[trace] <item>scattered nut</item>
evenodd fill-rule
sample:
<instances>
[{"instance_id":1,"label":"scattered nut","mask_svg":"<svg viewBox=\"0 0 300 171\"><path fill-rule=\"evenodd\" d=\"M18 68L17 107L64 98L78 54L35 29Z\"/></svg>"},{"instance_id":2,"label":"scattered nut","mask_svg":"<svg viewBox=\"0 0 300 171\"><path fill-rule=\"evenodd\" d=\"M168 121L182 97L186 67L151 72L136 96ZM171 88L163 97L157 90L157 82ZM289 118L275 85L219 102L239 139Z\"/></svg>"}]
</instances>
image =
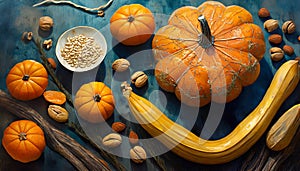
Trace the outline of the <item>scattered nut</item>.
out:
<instances>
[{"instance_id":1,"label":"scattered nut","mask_svg":"<svg viewBox=\"0 0 300 171\"><path fill-rule=\"evenodd\" d=\"M126 127L126 125L124 123L120 122L114 122L112 125L112 130L116 132L122 132Z\"/></svg>"},{"instance_id":2,"label":"scattered nut","mask_svg":"<svg viewBox=\"0 0 300 171\"><path fill-rule=\"evenodd\" d=\"M282 36L278 34L274 34L270 35L268 39L271 44L280 44L282 41Z\"/></svg>"},{"instance_id":3,"label":"scattered nut","mask_svg":"<svg viewBox=\"0 0 300 171\"><path fill-rule=\"evenodd\" d=\"M31 32L24 32L22 35L22 41L31 41L33 37L33 33Z\"/></svg>"},{"instance_id":4,"label":"scattered nut","mask_svg":"<svg viewBox=\"0 0 300 171\"><path fill-rule=\"evenodd\" d=\"M297 37L299 38L297 38L300 43L300 36Z\"/></svg>"},{"instance_id":5,"label":"scattered nut","mask_svg":"<svg viewBox=\"0 0 300 171\"><path fill-rule=\"evenodd\" d=\"M271 57L271 59L274 61L281 61L279 60L283 59L284 55L284 52L281 48L277 47L273 47L269 50Z\"/></svg>"},{"instance_id":6,"label":"scattered nut","mask_svg":"<svg viewBox=\"0 0 300 171\"><path fill-rule=\"evenodd\" d=\"M130 131L129 136L129 142L134 145L137 144L138 144L139 140L139 138L137 134L133 131Z\"/></svg>"},{"instance_id":7,"label":"scattered nut","mask_svg":"<svg viewBox=\"0 0 300 171\"><path fill-rule=\"evenodd\" d=\"M134 73L131 77L131 83L135 85L135 86L139 88L143 86L147 83L148 79L148 76L142 71L138 71Z\"/></svg>"},{"instance_id":8,"label":"scattered nut","mask_svg":"<svg viewBox=\"0 0 300 171\"><path fill-rule=\"evenodd\" d=\"M270 13L268 9L266 8L261 8L258 12L258 16L262 18L265 18L270 16Z\"/></svg>"},{"instance_id":9,"label":"scattered nut","mask_svg":"<svg viewBox=\"0 0 300 171\"><path fill-rule=\"evenodd\" d=\"M44 46L46 50L48 50L52 47L53 43L52 39L47 39L49 40L44 40L43 45Z\"/></svg>"},{"instance_id":10,"label":"scattered nut","mask_svg":"<svg viewBox=\"0 0 300 171\"><path fill-rule=\"evenodd\" d=\"M44 16L40 18L39 21L39 28L44 31L50 31L54 24L53 19L51 17L47 16Z\"/></svg>"},{"instance_id":11,"label":"scattered nut","mask_svg":"<svg viewBox=\"0 0 300 171\"><path fill-rule=\"evenodd\" d=\"M114 61L112 65L112 69L116 71L117 72L121 72L125 71L129 68L130 64L130 62L126 59L120 58L122 59L118 59Z\"/></svg>"},{"instance_id":12,"label":"scattered nut","mask_svg":"<svg viewBox=\"0 0 300 171\"><path fill-rule=\"evenodd\" d=\"M69 114L68 114L67 110L60 106L56 105L49 105L48 109L48 113L51 118L58 122L66 122L68 119Z\"/></svg>"},{"instance_id":13,"label":"scattered nut","mask_svg":"<svg viewBox=\"0 0 300 171\"><path fill-rule=\"evenodd\" d=\"M52 58L47 58L47 60L50 64L53 69L56 69L57 65L54 59Z\"/></svg>"},{"instance_id":14,"label":"scattered nut","mask_svg":"<svg viewBox=\"0 0 300 171\"><path fill-rule=\"evenodd\" d=\"M295 32L296 28L296 26L293 21L289 20L289 21L284 22L282 26L282 30L284 33L291 34Z\"/></svg>"},{"instance_id":15,"label":"scattered nut","mask_svg":"<svg viewBox=\"0 0 300 171\"><path fill-rule=\"evenodd\" d=\"M264 28L269 32L271 32L277 29L279 25L278 22L278 20L270 19L268 21L267 19L264 23Z\"/></svg>"},{"instance_id":16,"label":"scattered nut","mask_svg":"<svg viewBox=\"0 0 300 171\"><path fill-rule=\"evenodd\" d=\"M292 47L288 45L284 45L283 47L283 51L286 52L284 53L290 56L293 54L294 54L294 50L293 47Z\"/></svg>"},{"instance_id":17,"label":"scattered nut","mask_svg":"<svg viewBox=\"0 0 300 171\"><path fill-rule=\"evenodd\" d=\"M142 163L145 159L146 161L146 156L147 158L145 150L140 146L137 146L133 147L130 151L130 156L132 161L136 163Z\"/></svg>"},{"instance_id":18,"label":"scattered nut","mask_svg":"<svg viewBox=\"0 0 300 171\"><path fill-rule=\"evenodd\" d=\"M118 146L122 143L122 139L120 135L116 133L113 133L109 134L103 138L102 142L104 146L111 148L117 147Z\"/></svg>"}]
</instances>

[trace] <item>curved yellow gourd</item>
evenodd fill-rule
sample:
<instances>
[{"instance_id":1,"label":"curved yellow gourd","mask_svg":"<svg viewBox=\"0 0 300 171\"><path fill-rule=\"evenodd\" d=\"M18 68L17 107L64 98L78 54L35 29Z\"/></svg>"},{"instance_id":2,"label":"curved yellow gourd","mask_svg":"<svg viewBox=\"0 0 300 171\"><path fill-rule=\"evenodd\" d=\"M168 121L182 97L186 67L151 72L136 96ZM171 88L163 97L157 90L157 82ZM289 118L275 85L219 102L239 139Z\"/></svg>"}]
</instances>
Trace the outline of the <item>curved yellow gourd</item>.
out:
<instances>
[{"instance_id":1,"label":"curved yellow gourd","mask_svg":"<svg viewBox=\"0 0 300 171\"><path fill-rule=\"evenodd\" d=\"M293 91L299 82L299 70L298 61L294 60L291 60L284 63L275 74L273 79L265 95L260 103L232 132L222 139L216 140L205 140L197 136L182 126L172 121L156 107L156 106L146 99L132 92L130 87L126 86L123 87L123 95L127 98L130 109L135 118L150 135L156 138L178 155L193 162L205 164L219 164L228 162L242 155L263 135L280 106Z\"/></svg>"}]
</instances>

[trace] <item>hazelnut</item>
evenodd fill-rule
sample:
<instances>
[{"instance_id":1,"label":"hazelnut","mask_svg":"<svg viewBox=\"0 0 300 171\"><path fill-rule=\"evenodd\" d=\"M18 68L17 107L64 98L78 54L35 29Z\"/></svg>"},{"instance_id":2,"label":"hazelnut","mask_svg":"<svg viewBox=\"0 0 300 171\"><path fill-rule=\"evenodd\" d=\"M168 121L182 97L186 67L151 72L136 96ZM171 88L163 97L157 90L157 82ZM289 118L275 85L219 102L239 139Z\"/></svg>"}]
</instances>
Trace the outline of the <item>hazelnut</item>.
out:
<instances>
[{"instance_id":1,"label":"hazelnut","mask_svg":"<svg viewBox=\"0 0 300 171\"><path fill-rule=\"evenodd\" d=\"M268 21L267 19L264 23L264 28L269 32L271 32L275 30L279 27L278 20L270 19Z\"/></svg>"},{"instance_id":2,"label":"hazelnut","mask_svg":"<svg viewBox=\"0 0 300 171\"><path fill-rule=\"evenodd\" d=\"M47 58L47 60L50 64L53 69L55 70L57 66L57 65L54 59L52 58Z\"/></svg>"},{"instance_id":3,"label":"hazelnut","mask_svg":"<svg viewBox=\"0 0 300 171\"><path fill-rule=\"evenodd\" d=\"M280 44L282 41L282 36L278 34L274 34L270 35L268 39L271 44Z\"/></svg>"},{"instance_id":4,"label":"hazelnut","mask_svg":"<svg viewBox=\"0 0 300 171\"><path fill-rule=\"evenodd\" d=\"M284 53L290 56L293 54L294 54L294 50L293 47L292 47L288 45L284 45L283 47L283 51L286 52Z\"/></svg>"},{"instance_id":5,"label":"hazelnut","mask_svg":"<svg viewBox=\"0 0 300 171\"><path fill-rule=\"evenodd\" d=\"M284 22L282 26L282 30L284 33L291 34L295 32L296 28L296 26L293 21L289 20L289 21Z\"/></svg>"},{"instance_id":6,"label":"hazelnut","mask_svg":"<svg viewBox=\"0 0 300 171\"><path fill-rule=\"evenodd\" d=\"M50 31L52 28L54 24L53 19L51 17L47 16L44 16L40 18L39 21L39 28L44 31Z\"/></svg>"},{"instance_id":7,"label":"hazelnut","mask_svg":"<svg viewBox=\"0 0 300 171\"><path fill-rule=\"evenodd\" d=\"M284 52L281 48L277 47L273 47L269 50L271 58L273 61L281 61L279 60L283 59L284 55Z\"/></svg>"},{"instance_id":8,"label":"hazelnut","mask_svg":"<svg viewBox=\"0 0 300 171\"><path fill-rule=\"evenodd\" d=\"M300 36L297 37L299 38L297 38L300 43Z\"/></svg>"},{"instance_id":9,"label":"hazelnut","mask_svg":"<svg viewBox=\"0 0 300 171\"><path fill-rule=\"evenodd\" d=\"M268 9L266 8L261 8L258 12L258 16L262 18L265 18L270 16L270 13Z\"/></svg>"}]
</instances>

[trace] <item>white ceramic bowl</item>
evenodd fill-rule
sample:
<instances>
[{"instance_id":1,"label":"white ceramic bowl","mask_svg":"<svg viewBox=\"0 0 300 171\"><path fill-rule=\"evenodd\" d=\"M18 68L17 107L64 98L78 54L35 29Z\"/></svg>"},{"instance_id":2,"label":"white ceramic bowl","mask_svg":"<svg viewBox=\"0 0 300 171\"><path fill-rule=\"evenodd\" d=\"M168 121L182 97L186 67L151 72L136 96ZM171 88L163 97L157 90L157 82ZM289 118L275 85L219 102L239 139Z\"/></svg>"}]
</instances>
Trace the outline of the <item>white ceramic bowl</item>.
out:
<instances>
[{"instance_id":1,"label":"white ceramic bowl","mask_svg":"<svg viewBox=\"0 0 300 171\"><path fill-rule=\"evenodd\" d=\"M71 71L78 72L82 72L90 70L100 65L100 64L104 59L106 55L107 51L107 44L105 38L100 31L92 27L86 26L78 26L70 29L64 32L59 38L56 47L56 55L59 62L66 68ZM93 37L94 39L94 44L95 44L101 47L102 51L101 55L99 57L95 63L90 65L89 67L83 67L85 68L76 67L78 68L73 67L69 64L67 62L61 55L61 49L64 48L66 42L68 37L73 37L81 34L87 37Z\"/></svg>"}]
</instances>

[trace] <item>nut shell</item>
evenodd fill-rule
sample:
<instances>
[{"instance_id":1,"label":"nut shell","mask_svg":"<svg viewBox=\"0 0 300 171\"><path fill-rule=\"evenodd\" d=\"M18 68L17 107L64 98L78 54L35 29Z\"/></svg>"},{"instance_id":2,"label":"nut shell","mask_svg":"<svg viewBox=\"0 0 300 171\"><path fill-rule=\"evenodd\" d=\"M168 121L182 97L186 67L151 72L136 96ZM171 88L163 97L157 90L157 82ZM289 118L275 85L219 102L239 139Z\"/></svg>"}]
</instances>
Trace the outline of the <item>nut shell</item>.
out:
<instances>
[{"instance_id":1,"label":"nut shell","mask_svg":"<svg viewBox=\"0 0 300 171\"><path fill-rule=\"evenodd\" d=\"M58 122L66 122L68 119L68 115L69 117L68 111L62 107L57 105L49 105L48 110L48 115L53 119Z\"/></svg>"},{"instance_id":2,"label":"nut shell","mask_svg":"<svg viewBox=\"0 0 300 171\"><path fill-rule=\"evenodd\" d=\"M279 60L283 59L284 55L284 52L281 48L277 47L272 47L269 51L272 61L281 61Z\"/></svg>"},{"instance_id":3,"label":"nut shell","mask_svg":"<svg viewBox=\"0 0 300 171\"><path fill-rule=\"evenodd\" d=\"M115 133L111 133L111 134L106 135L102 140L103 145L107 147L112 148L119 146L122 142L122 138L119 134Z\"/></svg>"},{"instance_id":4,"label":"nut shell","mask_svg":"<svg viewBox=\"0 0 300 171\"><path fill-rule=\"evenodd\" d=\"M291 34L295 32L296 28L296 26L293 21L289 20L289 21L284 22L282 26L282 31L287 34Z\"/></svg>"},{"instance_id":5,"label":"nut shell","mask_svg":"<svg viewBox=\"0 0 300 171\"><path fill-rule=\"evenodd\" d=\"M270 20L266 20L264 23L264 28L269 32L271 32L277 29L279 26L278 20L272 19L268 19Z\"/></svg>"},{"instance_id":6,"label":"nut shell","mask_svg":"<svg viewBox=\"0 0 300 171\"><path fill-rule=\"evenodd\" d=\"M142 71L138 71L134 73L131 77L131 83L133 84L138 88L143 87L145 84L146 86L146 84L148 80L148 76Z\"/></svg>"},{"instance_id":7,"label":"nut shell","mask_svg":"<svg viewBox=\"0 0 300 171\"><path fill-rule=\"evenodd\" d=\"M137 146L133 147L130 151L130 156L132 161L136 163L142 163L145 159L146 161L147 156L145 150L140 146Z\"/></svg>"},{"instance_id":8,"label":"nut shell","mask_svg":"<svg viewBox=\"0 0 300 171\"><path fill-rule=\"evenodd\" d=\"M278 34L274 34L270 35L268 39L271 44L280 44L282 41L282 36Z\"/></svg>"},{"instance_id":9,"label":"nut shell","mask_svg":"<svg viewBox=\"0 0 300 171\"><path fill-rule=\"evenodd\" d=\"M122 72L126 71L129 67L130 66L130 62L127 60L122 58L120 59L115 60L112 64L112 69L116 71L117 72Z\"/></svg>"},{"instance_id":10,"label":"nut shell","mask_svg":"<svg viewBox=\"0 0 300 171\"><path fill-rule=\"evenodd\" d=\"M258 12L258 16L262 18L265 18L270 16L270 13L268 9L266 8L260 8L260 10Z\"/></svg>"},{"instance_id":11,"label":"nut shell","mask_svg":"<svg viewBox=\"0 0 300 171\"><path fill-rule=\"evenodd\" d=\"M294 54L294 50L292 46L286 45L284 45L283 48L284 53L290 56Z\"/></svg>"},{"instance_id":12,"label":"nut shell","mask_svg":"<svg viewBox=\"0 0 300 171\"><path fill-rule=\"evenodd\" d=\"M53 19L51 17L47 16L44 16L40 18L39 21L39 28L44 31L50 31L52 28L54 24Z\"/></svg>"}]
</instances>

